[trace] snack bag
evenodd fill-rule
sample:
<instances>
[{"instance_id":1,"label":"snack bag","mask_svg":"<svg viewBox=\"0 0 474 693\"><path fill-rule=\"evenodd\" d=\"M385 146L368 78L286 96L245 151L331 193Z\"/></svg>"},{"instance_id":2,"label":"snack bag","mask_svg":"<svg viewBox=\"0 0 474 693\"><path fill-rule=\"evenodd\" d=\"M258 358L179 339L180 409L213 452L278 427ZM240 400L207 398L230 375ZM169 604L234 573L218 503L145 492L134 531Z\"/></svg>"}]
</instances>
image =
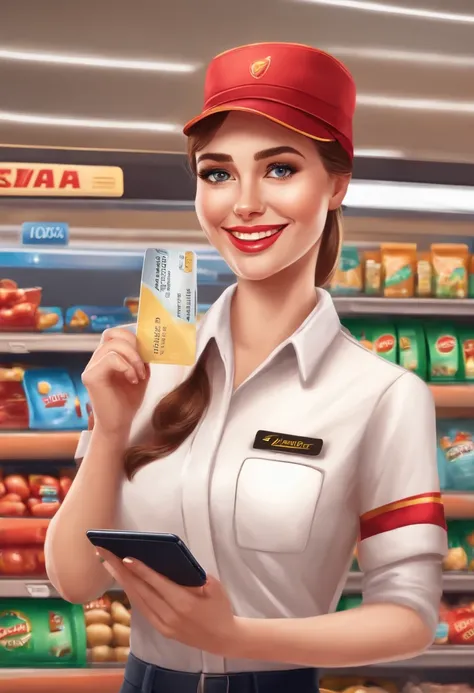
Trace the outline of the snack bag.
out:
<instances>
[{"instance_id":1,"label":"snack bag","mask_svg":"<svg viewBox=\"0 0 474 693\"><path fill-rule=\"evenodd\" d=\"M351 333L353 337L359 341L365 348L394 363L397 363L397 340L395 327L391 324L379 323L375 321L368 323L362 320L350 319L343 323Z\"/></svg>"},{"instance_id":2,"label":"snack bag","mask_svg":"<svg viewBox=\"0 0 474 693\"><path fill-rule=\"evenodd\" d=\"M108 307L86 306L73 306L66 311L66 315L65 326L68 331L86 333L102 333L104 330L125 325L128 323L133 322L133 318L128 308L124 307Z\"/></svg>"},{"instance_id":3,"label":"snack bag","mask_svg":"<svg viewBox=\"0 0 474 693\"><path fill-rule=\"evenodd\" d=\"M440 420L437 424L438 445L445 458L447 473L447 480L450 490L459 491L474 491L474 422L468 419L463 420Z\"/></svg>"},{"instance_id":4,"label":"snack bag","mask_svg":"<svg viewBox=\"0 0 474 693\"><path fill-rule=\"evenodd\" d=\"M82 382L81 373L77 371L71 372L71 377L75 390L76 397L75 398L75 407L77 416L82 422L84 428L87 428L89 417L93 411L90 403L89 396L87 389Z\"/></svg>"},{"instance_id":5,"label":"snack bag","mask_svg":"<svg viewBox=\"0 0 474 693\"><path fill-rule=\"evenodd\" d=\"M432 323L425 326L425 331L428 349L428 380L435 382L451 382L460 377L460 354L459 343L454 328L450 325L441 325Z\"/></svg>"},{"instance_id":6,"label":"snack bag","mask_svg":"<svg viewBox=\"0 0 474 693\"><path fill-rule=\"evenodd\" d=\"M364 286L365 294L378 296L381 294L382 282L382 263L380 251L367 251L363 253L364 271Z\"/></svg>"},{"instance_id":7,"label":"snack bag","mask_svg":"<svg viewBox=\"0 0 474 693\"><path fill-rule=\"evenodd\" d=\"M137 329L137 336L139 351L144 362L179 365L193 365L196 357L197 272L196 267L196 256L194 252L174 249L147 249L145 256L142 274Z\"/></svg>"},{"instance_id":8,"label":"snack bag","mask_svg":"<svg viewBox=\"0 0 474 693\"><path fill-rule=\"evenodd\" d=\"M83 420L78 415L76 408L76 393L72 380L66 371L59 369L48 368L46 369L36 369L25 372L23 383L29 409L29 428L36 430L49 430L53 429L68 430L79 430L84 427Z\"/></svg>"},{"instance_id":9,"label":"snack bag","mask_svg":"<svg viewBox=\"0 0 474 693\"><path fill-rule=\"evenodd\" d=\"M0 667L13 668L65 668L70 667L77 668L86 666L86 629L84 621L84 613L81 605L71 604L60 599L33 599L9 598L0 600L0 629L2 636L2 647L0 647Z\"/></svg>"},{"instance_id":10,"label":"snack bag","mask_svg":"<svg viewBox=\"0 0 474 693\"><path fill-rule=\"evenodd\" d=\"M44 307L42 306L38 308L36 318L36 326L39 331L44 332L62 332L64 329L64 319L62 309L55 307Z\"/></svg>"},{"instance_id":11,"label":"snack bag","mask_svg":"<svg viewBox=\"0 0 474 693\"><path fill-rule=\"evenodd\" d=\"M24 369L20 367L4 366L0 365L0 429L27 429L29 420L28 406L23 386Z\"/></svg>"},{"instance_id":12,"label":"snack bag","mask_svg":"<svg viewBox=\"0 0 474 693\"><path fill-rule=\"evenodd\" d=\"M332 294L337 295L355 295L361 293L363 284L362 269L358 249L353 246L343 246L340 257L338 267L331 281L330 288Z\"/></svg>"},{"instance_id":13,"label":"snack bag","mask_svg":"<svg viewBox=\"0 0 474 693\"><path fill-rule=\"evenodd\" d=\"M468 267L469 249L467 245L461 244L431 244L431 254L433 270L433 293L436 298L466 298L468 291Z\"/></svg>"},{"instance_id":14,"label":"snack bag","mask_svg":"<svg viewBox=\"0 0 474 693\"><path fill-rule=\"evenodd\" d=\"M451 609L447 618L449 627L449 643L452 645L474 645L474 610L471 604Z\"/></svg>"},{"instance_id":15,"label":"snack bag","mask_svg":"<svg viewBox=\"0 0 474 693\"><path fill-rule=\"evenodd\" d=\"M469 266L468 289L468 294L470 298L474 298L474 255L471 255L469 261Z\"/></svg>"},{"instance_id":16,"label":"snack bag","mask_svg":"<svg viewBox=\"0 0 474 693\"><path fill-rule=\"evenodd\" d=\"M401 324L397 326L398 349L399 357L399 364L403 367L415 373L423 379L426 379L427 373L427 356L425 335L422 326L414 322L411 324Z\"/></svg>"},{"instance_id":17,"label":"snack bag","mask_svg":"<svg viewBox=\"0 0 474 693\"><path fill-rule=\"evenodd\" d=\"M460 351L461 364L462 368L461 369L464 380L469 381L474 381L474 328L462 327L458 329L458 336Z\"/></svg>"},{"instance_id":18,"label":"snack bag","mask_svg":"<svg viewBox=\"0 0 474 693\"><path fill-rule=\"evenodd\" d=\"M429 252L418 252L416 280L416 295L421 298L426 298L431 296L432 290L432 274L431 257Z\"/></svg>"},{"instance_id":19,"label":"snack bag","mask_svg":"<svg viewBox=\"0 0 474 693\"><path fill-rule=\"evenodd\" d=\"M385 297L396 298L409 298L414 296L415 290L416 257L416 244L406 243L383 243L381 247L383 274L383 293Z\"/></svg>"},{"instance_id":20,"label":"snack bag","mask_svg":"<svg viewBox=\"0 0 474 693\"><path fill-rule=\"evenodd\" d=\"M0 330L13 331L31 331L37 329L37 310L40 303L42 295L42 289L38 287L23 289L19 288L15 281L8 279L2 279L0 282Z\"/></svg>"},{"instance_id":21,"label":"snack bag","mask_svg":"<svg viewBox=\"0 0 474 693\"><path fill-rule=\"evenodd\" d=\"M461 536L461 528L455 520L448 523L448 552L443 560L443 571L465 571L468 567L468 557L465 548L465 541L464 536Z\"/></svg>"}]
</instances>

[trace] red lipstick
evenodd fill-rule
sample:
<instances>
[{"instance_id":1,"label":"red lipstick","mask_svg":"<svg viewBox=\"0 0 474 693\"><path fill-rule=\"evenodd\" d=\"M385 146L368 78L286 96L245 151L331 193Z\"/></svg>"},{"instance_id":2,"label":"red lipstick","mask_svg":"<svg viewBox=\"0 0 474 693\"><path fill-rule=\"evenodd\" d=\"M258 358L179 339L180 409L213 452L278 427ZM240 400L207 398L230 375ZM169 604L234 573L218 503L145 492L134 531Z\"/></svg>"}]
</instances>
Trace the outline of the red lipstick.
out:
<instances>
[{"instance_id":1,"label":"red lipstick","mask_svg":"<svg viewBox=\"0 0 474 693\"><path fill-rule=\"evenodd\" d=\"M229 239L238 250L249 254L262 252L270 247L276 242L287 225L268 225L240 226L228 227L224 229L228 234ZM241 234L248 234L274 232L272 235L259 239L250 239L238 238L231 232L237 232Z\"/></svg>"}]
</instances>

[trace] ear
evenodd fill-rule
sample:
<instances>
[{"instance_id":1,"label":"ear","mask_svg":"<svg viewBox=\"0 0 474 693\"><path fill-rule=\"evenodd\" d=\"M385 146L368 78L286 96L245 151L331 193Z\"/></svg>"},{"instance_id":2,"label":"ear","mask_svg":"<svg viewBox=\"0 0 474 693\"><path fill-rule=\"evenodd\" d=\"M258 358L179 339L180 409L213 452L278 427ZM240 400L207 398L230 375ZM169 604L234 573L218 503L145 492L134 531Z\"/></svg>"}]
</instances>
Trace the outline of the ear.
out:
<instances>
[{"instance_id":1,"label":"ear","mask_svg":"<svg viewBox=\"0 0 474 693\"><path fill-rule=\"evenodd\" d=\"M330 199L328 209L330 210L334 210L340 207L346 195L350 181L351 181L351 174L345 175L334 175L333 180L333 186L332 195Z\"/></svg>"}]
</instances>

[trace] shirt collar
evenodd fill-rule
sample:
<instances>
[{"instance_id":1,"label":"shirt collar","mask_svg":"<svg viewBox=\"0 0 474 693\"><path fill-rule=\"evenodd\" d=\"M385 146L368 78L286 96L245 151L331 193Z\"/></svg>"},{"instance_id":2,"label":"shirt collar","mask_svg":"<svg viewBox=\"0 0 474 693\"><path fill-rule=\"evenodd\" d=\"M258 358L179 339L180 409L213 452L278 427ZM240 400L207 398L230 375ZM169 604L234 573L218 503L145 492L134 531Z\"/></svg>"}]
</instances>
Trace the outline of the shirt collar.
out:
<instances>
[{"instance_id":1,"label":"shirt collar","mask_svg":"<svg viewBox=\"0 0 474 693\"><path fill-rule=\"evenodd\" d=\"M316 288L318 300L315 308L296 331L278 347L278 352L290 343L294 348L301 377L304 382L310 379L315 371L320 361L341 329L339 318L332 299L329 293L322 289ZM233 284L225 290L204 316L199 325L197 340L197 358L199 358L210 341L214 339L224 361L232 357L231 328L230 323L230 311L231 299L238 284Z\"/></svg>"}]
</instances>

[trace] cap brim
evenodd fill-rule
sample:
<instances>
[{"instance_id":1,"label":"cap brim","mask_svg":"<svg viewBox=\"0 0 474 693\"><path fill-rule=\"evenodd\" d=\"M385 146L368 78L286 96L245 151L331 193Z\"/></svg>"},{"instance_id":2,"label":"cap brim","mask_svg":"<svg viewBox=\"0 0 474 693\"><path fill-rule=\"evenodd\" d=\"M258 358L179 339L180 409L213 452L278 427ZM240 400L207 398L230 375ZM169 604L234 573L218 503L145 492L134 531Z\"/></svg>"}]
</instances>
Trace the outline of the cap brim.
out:
<instances>
[{"instance_id":1,"label":"cap brim","mask_svg":"<svg viewBox=\"0 0 474 693\"><path fill-rule=\"evenodd\" d=\"M260 99L243 99L226 105L210 108L188 122L183 128L183 132L186 136L190 135L194 126L205 119L214 114L236 111L246 112L256 114L300 134L319 141L328 142L336 141L336 137L322 121L283 103Z\"/></svg>"}]
</instances>

